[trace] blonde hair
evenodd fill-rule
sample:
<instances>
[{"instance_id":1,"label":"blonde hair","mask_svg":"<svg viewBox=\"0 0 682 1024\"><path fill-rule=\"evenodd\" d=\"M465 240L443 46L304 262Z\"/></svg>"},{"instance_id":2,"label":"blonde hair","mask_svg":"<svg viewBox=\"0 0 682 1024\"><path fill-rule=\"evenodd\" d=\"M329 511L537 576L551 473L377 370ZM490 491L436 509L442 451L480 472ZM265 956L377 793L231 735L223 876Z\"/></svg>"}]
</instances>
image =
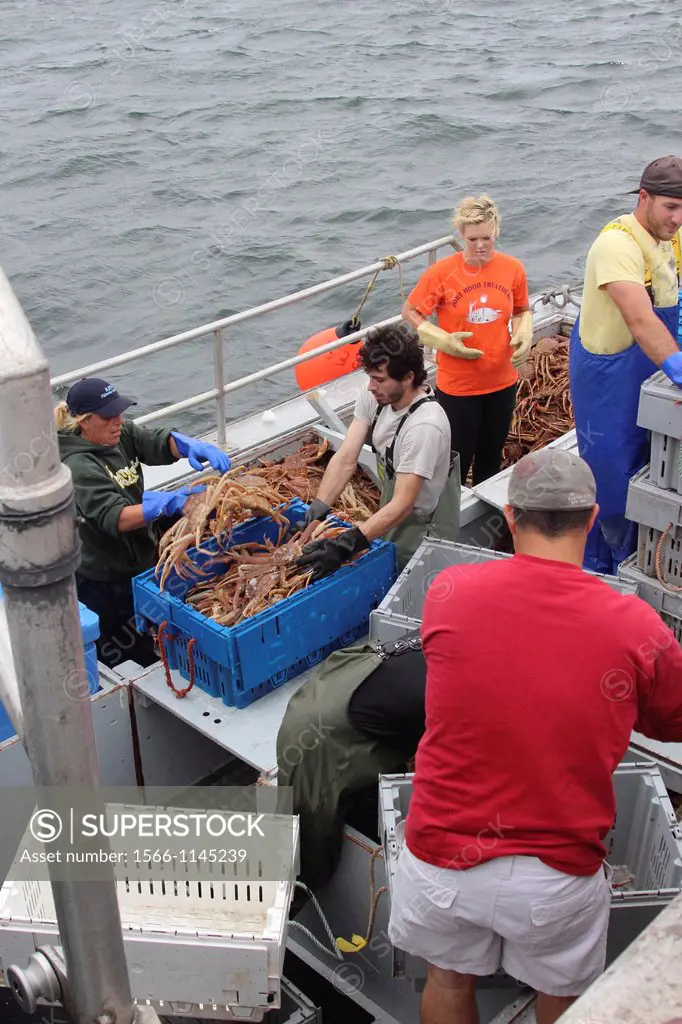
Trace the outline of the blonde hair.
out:
<instances>
[{"instance_id":1,"label":"blonde hair","mask_svg":"<svg viewBox=\"0 0 682 1024\"><path fill-rule=\"evenodd\" d=\"M89 414L82 414L74 417L69 410L66 401L61 401L54 410L54 419L57 430L69 432L75 432L83 421L87 418Z\"/></svg>"},{"instance_id":2,"label":"blonde hair","mask_svg":"<svg viewBox=\"0 0 682 1024\"><path fill-rule=\"evenodd\" d=\"M498 208L494 200L485 193L478 197L470 196L465 197L453 213L452 226L463 235L465 228L470 225L477 225L490 222L493 237L498 237L500 230L501 219Z\"/></svg>"}]
</instances>

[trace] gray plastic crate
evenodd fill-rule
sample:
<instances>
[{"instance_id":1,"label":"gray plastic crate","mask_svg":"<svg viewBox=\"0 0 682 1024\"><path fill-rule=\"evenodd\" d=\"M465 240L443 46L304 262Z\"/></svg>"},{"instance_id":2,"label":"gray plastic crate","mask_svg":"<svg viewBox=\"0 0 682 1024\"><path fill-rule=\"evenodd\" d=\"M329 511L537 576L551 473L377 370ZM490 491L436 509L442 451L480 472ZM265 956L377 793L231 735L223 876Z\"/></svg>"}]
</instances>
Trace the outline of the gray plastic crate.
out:
<instances>
[{"instance_id":1,"label":"gray plastic crate","mask_svg":"<svg viewBox=\"0 0 682 1024\"><path fill-rule=\"evenodd\" d=\"M613 776L614 790L616 798L616 817L614 826L604 841L607 851L607 861L612 865L627 866L633 881L628 887L619 888L612 886L612 899L623 903L641 893L647 893L665 902L682 891L682 832L658 768L650 762L638 762L621 762ZM379 805L380 831L385 859L387 883L390 891L394 880L399 852L403 842L404 826L411 797L413 773L379 776Z\"/></svg>"},{"instance_id":2,"label":"gray plastic crate","mask_svg":"<svg viewBox=\"0 0 682 1024\"><path fill-rule=\"evenodd\" d=\"M665 434L651 432L650 481L659 488L673 490L679 493L682 492L682 442L678 439Z\"/></svg>"},{"instance_id":3,"label":"gray plastic crate","mask_svg":"<svg viewBox=\"0 0 682 1024\"><path fill-rule=\"evenodd\" d=\"M669 627L680 645L682 645L682 619L677 616L667 613L662 613L661 616L662 621Z\"/></svg>"},{"instance_id":4,"label":"gray plastic crate","mask_svg":"<svg viewBox=\"0 0 682 1024\"><path fill-rule=\"evenodd\" d=\"M627 518L639 524L637 556L637 567L648 576L656 577L656 552L664 532L668 530L661 551L661 574L663 582L675 585L682 585L682 494L671 490L663 490L652 483L648 465L630 480L625 514Z\"/></svg>"},{"instance_id":5,"label":"gray plastic crate","mask_svg":"<svg viewBox=\"0 0 682 1024\"><path fill-rule=\"evenodd\" d=\"M678 439L682 439L682 392L669 379L663 371L658 371L641 385L637 422L639 426L656 433Z\"/></svg>"},{"instance_id":6,"label":"gray plastic crate","mask_svg":"<svg viewBox=\"0 0 682 1024\"><path fill-rule=\"evenodd\" d=\"M618 574L620 578L637 586L639 596L656 610L665 621L667 617L682 621L682 592L676 592L666 588L656 579L645 573L638 565L638 557L635 553L619 565Z\"/></svg>"},{"instance_id":7,"label":"gray plastic crate","mask_svg":"<svg viewBox=\"0 0 682 1024\"><path fill-rule=\"evenodd\" d=\"M661 909L682 893L682 833L659 771L649 762L621 762L613 776L616 801L616 818L613 828L604 840L607 851L607 861L618 870L611 883L611 915L617 914L617 935L610 938L611 954L608 958L609 963ZM389 898L392 892L400 849L403 843L405 821L412 792L413 774L379 776L379 824L384 854ZM404 961L406 976L414 979L423 978L425 963L406 955ZM622 887L615 884L626 878L633 879Z\"/></svg>"},{"instance_id":8,"label":"gray plastic crate","mask_svg":"<svg viewBox=\"0 0 682 1024\"><path fill-rule=\"evenodd\" d=\"M638 531L637 556L637 565L646 576L657 579L656 554L660 544L661 548L661 575L664 582L674 586L682 584L682 530L678 528L670 530L662 541L664 531L640 524Z\"/></svg>"},{"instance_id":9,"label":"gray plastic crate","mask_svg":"<svg viewBox=\"0 0 682 1024\"><path fill-rule=\"evenodd\" d=\"M370 640L385 642L396 640L407 632L419 628L421 621L426 592L436 576L444 570L455 565L467 566L494 560L512 558L509 554L475 546L470 546L443 540L428 539L423 541L377 609L370 614Z\"/></svg>"},{"instance_id":10,"label":"gray plastic crate","mask_svg":"<svg viewBox=\"0 0 682 1024\"><path fill-rule=\"evenodd\" d=\"M322 1024L322 1016L321 1009L315 1006L307 996L287 979L282 977L281 988L281 1008L269 1011L264 1017L263 1024Z\"/></svg>"},{"instance_id":11,"label":"gray plastic crate","mask_svg":"<svg viewBox=\"0 0 682 1024\"><path fill-rule=\"evenodd\" d=\"M427 539L419 547L377 609L370 614L370 640L384 642L395 641L407 632L419 628L422 616L426 593L433 581L443 570L456 565L462 567L462 573L466 572L466 566L492 561L512 558L510 554L476 546L471 546L443 540ZM623 594L637 594L636 585L613 576L603 575L602 579Z\"/></svg>"},{"instance_id":12,"label":"gray plastic crate","mask_svg":"<svg viewBox=\"0 0 682 1024\"><path fill-rule=\"evenodd\" d=\"M648 464L630 480L625 514L627 519L661 532L671 524L674 530L682 525L682 494L659 488L651 481Z\"/></svg>"}]
</instances>

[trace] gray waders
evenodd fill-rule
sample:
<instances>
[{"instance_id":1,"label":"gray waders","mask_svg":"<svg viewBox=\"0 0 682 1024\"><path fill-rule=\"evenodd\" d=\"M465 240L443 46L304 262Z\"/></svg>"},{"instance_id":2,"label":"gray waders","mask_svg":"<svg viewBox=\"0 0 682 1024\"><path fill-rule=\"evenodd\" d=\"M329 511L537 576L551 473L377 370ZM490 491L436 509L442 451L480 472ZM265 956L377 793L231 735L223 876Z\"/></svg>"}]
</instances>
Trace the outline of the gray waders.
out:
<instances>
[{"instance_id":1,"label":"gray waders","mask_svg":"<svg viewBox=\"0 0 682 1024\"><path fill-rule=\"evenodd\" d=\"M385 649L378 644L360 644L336 651L319 666L314 675L290 700L277 739L278 786L293 787L293 809L300 817L301 879L312 888L320 887L332 876L340 858L345 817L353 796L376 783L378 774L404 771L415 750L397 747L358 731L350 723L348 709L353 693L392 652L408 649L407 643L399 641ZM412 650L420 641L417 636L411 639Z\"/></svg>"}]
</instances>

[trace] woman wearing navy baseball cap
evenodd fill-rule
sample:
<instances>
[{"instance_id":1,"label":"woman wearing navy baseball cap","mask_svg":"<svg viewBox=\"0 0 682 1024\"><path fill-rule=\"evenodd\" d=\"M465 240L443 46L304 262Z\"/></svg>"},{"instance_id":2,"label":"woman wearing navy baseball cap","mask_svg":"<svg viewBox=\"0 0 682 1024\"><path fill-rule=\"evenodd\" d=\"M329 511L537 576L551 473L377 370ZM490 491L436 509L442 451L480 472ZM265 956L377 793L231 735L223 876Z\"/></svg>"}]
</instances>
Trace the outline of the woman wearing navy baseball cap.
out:
<instances>
[{"instance_id":1,"label":"woman wearing navy baseball cap","mask_svg":"<svg viewBox=\"0 0 682 1024\"><path fill-rule=\"evenodd\" d=\"M194 469L203 470L205 462L222 474L230 468L229 456L213 445L166 428L145 429L122 416L136 401L119 393L113 384L97 378L85 378L75 383L55 410L61 460L72 472L82 551L76 578L79 600L100 616L99 660L111 668L129 659L146 666L157 660L151 639L135 632L131 578L155 565L157 542L151 528L155 520L182 513L187 497L203 487L184 487L174 491L145 490L142 465L165 465L186 457Z\"/></svg>"}]
</instances>

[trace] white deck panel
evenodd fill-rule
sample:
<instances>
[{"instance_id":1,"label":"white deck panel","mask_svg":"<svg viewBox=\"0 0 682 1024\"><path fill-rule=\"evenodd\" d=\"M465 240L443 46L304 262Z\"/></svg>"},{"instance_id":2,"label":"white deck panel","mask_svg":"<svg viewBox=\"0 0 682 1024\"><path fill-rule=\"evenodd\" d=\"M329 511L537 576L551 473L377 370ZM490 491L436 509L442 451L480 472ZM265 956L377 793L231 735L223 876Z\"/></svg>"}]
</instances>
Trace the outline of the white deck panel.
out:
<instances>
[{"instance_id":1,"label":"white deck panel","mask_svg":"<svg viewBox=\"0 0 682 1024\"><path fill-rule=\"evenodd\" d=\"M473 487L473 493L484 501L500 510L507 504L507 500L509 480L513 467L509 467L480 484ZM546 446L550 448L556 448L577 453L578 449L576 430L571 430Z\"/></svg>"},{"instance_id":2,"label":"white deck panel","mask_svg":"<svg viewBox=\"0 0 682 1024\"><path fill-rule=\"evenodd\" d=\"M169 711L236 757L261 772L269 771L276 766L276 738L290 698L310 677L315 668L310 669L243 709L226 707L220 699L211 696L195 687L185 698L178 698L167 685L164 667L159 663L134 680L132 684L140 693ZM171 672L171 678L178 689L188 684L177 672Z\"/></svg>"}]
</instances>

